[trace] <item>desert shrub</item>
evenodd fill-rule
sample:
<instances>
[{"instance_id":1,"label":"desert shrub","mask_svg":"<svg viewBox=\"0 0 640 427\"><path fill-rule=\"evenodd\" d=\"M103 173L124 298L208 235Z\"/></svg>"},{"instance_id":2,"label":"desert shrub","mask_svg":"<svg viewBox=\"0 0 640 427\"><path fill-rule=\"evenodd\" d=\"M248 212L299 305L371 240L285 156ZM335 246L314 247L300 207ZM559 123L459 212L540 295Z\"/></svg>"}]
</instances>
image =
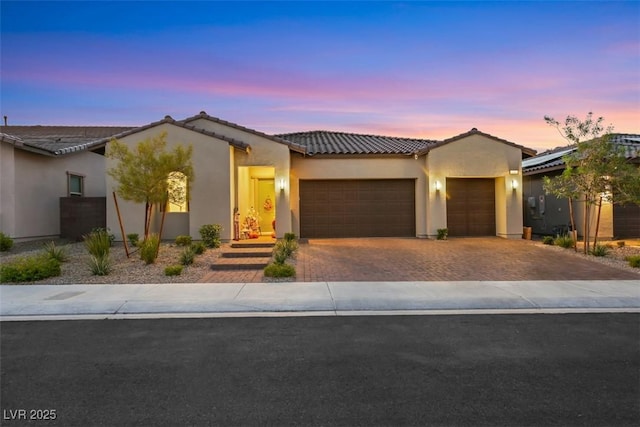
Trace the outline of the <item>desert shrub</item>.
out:
<instances>
[{"instance_id":1,"label":"desert shrub","mask_svg":"<svg viewBox=\"0 0 640 427\"><path fill-rule=\"evenodd\" d=\"M617 246L621 248L625 246L625 241L618 241L617 244Z\"/></svg>"},{"instance_id":2,"label":"desert shrub","mask_svg":"<svg viewBox=\"0 0 640 427\"><path fill-rule=\"evenodd\" d=\"M46 254L49 258L57 260L58 262L62 263L68 260L68 256L67 251L65 247L60 247L56 246L54 242L52 241L44 244L44 250Z\"/></svg>"},{"instance_id":3,"label":"desert shrub","mask_svg":"<svg viewBox=\"0 0 640 427\"><path fill-rule=\"evenodd\" d=\"M640 268L640 255L632 255L634 256L629 256L625 258L628 262L630 266L636 268Z\"/></svg>"},{"instance_id":4,"label":"desert shrub","mask_svg":"<svg viewBox=\"0 0 640 427\"><path fill-rule=\"evenodd\" d=\"M183 265L170 265L172 266L167 266L164 270L165 275L168 276L176 276L181 274L183 269Z\"/></svg>"},{"instance_id":5,"label":"desert shrub","mask_svg":"<svg viewBox=\"0 0 640 427\"><path fill-rule=\"evenodd\" d=\"M89 268L93 275L101 276L105 276L109 274L111 270L111 261L108 254L100 256L91 255L88 262Z\"/></svg>"},{"instance_id":6,"label":"desert shrub","mask_svg":"<svg viewBox=\"0 0 640 427\"><path fill-rule=\"evenodd\" d=\"M548 245L553 245L554 243L554 238L551 236L544 236L542 240L543 244Z\"/></svg>"},{"instance_id":7,"label":"desert shrub","mask_svg":"<svg viewBox=\"0 0 640 427\"><path fill-rule=\"evenodd\" d=\"M153 233L148 236L140 245L140 257L146 264L150 264L154 263L157 257L159 247L160 243L159 234Z\"/></svg>"},{"instance_id":8,"label":"desert shrub","mask_svg":"<svg viewBox=\"0 0 640 427\"><path fill-rule=\"evenodd\" d=\"M448 228L440 228L442 229L437 229L437 240L446 240L448 236Z\"/></svg>"},{"instance_id":9,"label":"desert shrub","mask_svg":"<svg viewBox=\"0 0 640 427\"><path fill-rule=\"evenodd\" d=\"M193 264L195 257L195 253L192 247L186 247L182 253L181 254L180 259L180 263L185 266Z\"/></svg>"},{"instance_id":10,"label":"desert shrub","mask_svg":"<svg viewBox=\"0 0 640 427\"><path fill-rule=\"evenodd\" d=\"M198 242L191 245L191 246L193 250L196 255L200 255L204 253L206 251L206 247L204 243L202 242Z\"/></svg>"},{"instance_id":11,"label":"desert shrub","mask_svg":"<svg viewBox=\"0 0 640 427\"><path fill-rule=\"evenodd\" d=\"M610 248L604 245L597 244L595 248L589 252L593 255L595 256L600 257L606 256Z\"/></svg>"},{"instance_id":12,"label":"desert shrub","mask_svg":"<svg viewBox=\"0 0 640 427\"><path fill-rule=\"evenodd\" d=\"M210 248L216 248L220 247L220 233L222 229L222 226L218 224L204 224L199 230L202 240L205 245Z\"/></svg>"},{"instance_id":13,"label":"desert shrub","mask_svg":"<svg viewBox=\"0 0 640 427\"><path fill-rule=\"evenodd\" d=\"M191 236L185 235L179 235L181 236L177 236L175 240L175 244L179 246L187 246L191 245L192 241L192 240Z\"/></svg>"},{"instance_id":14,"label":"desert shrub","mask_svg":"<svg viewBox=\"0 0 640 427\"><path fill-rule=\"evenodd\" d=\"M0 233L0 251L2 252L10 250L13 245L13 239L1 232Z\"/></svg>"},{"instance_id":15,"label":"desert shrub","mask_svg":"<svg viewBox=\"0 0 640 427\"><path fill-rule=\"evenodd\" d=\"M0 266L0 283L13 282L29 282L61 275L61 269L60 262L47 256L47 254L40 254L38 255L19 258L11 262L6 263Z\"/></svg>"},{"instance_id":16,"label":"desert shrub","mask_svg":"<svg viewBox=\"0 0 640 427\"><path fill-rule=\"evenodd\" d=\"M98 228L92 228L92 232L105 233L108 237L111 246L112 246L115 240L115 235L112 233L111 232L109 228L96 227Z\"/></svg>"},{"instance_id":17,"label":"desert shrub","mask_svg":"<svg viewBox=\"0 0 640 427\"><path fill-rule=\"evenodd\" d=\"M296 273L295 268L288 264L282 264L272 263L264 268L264 275L267 277L273 277L277 278L282 277L295 277Z\"/></svg>"},{"instance_id":18,"label":"desert shrub","mask_svg":"<svg viewBox=\"0 0 640 427\"><path fill-rule=\"evenodd\" d=\"M293 256L295 252L298 248L298 243L294 240L278 240L275 245L273 251L273 257L276 264L283 264L289 257Z\"/></svg>"},{"instance_id":19,"label":"desert shrub","mask_svg":"<svg viewBox=\"0 0 640 427\"><path fill-rule=\"evenodd\" d=\"M293 233L285 233L284 236L284 240L287 241L292 241L296 240L296 235Z\"/></svg>"},{"instance_id":20,"label":"desert shrub","mask_svg":"<svg viewBox=\"0 0 640 427\"><path fill-rule=\"evenodd\" d=\"M97 258L103 258L109 255L109 251L111 246L111 239L108 233L105 229L95 229L88 234L83 236L85 246L91 255Z\"/></svg>"},{"instance_id":21,"label":"desert shrub","mask_svg":"<svg viewBox=\"0 0 640 427\"><path fill-rule=\"evenodd\" d=\"M137 233L129 233L131 234L127 234L127 238L130 245L133 247L137 246L139 241L139 234Z\"/></svg>"},{"instance_id":22,"label":"desert shrub","mask_svg":"<svg viewBox=\"0 0 640 427\"><path fill-rule=\"evenodd\" d=\"M563 236L559 236L554 239L554 244L563 248L570 248L574 246L574 241L570 236L566 235L561 235Z\"/></svg>"}]
</instances>

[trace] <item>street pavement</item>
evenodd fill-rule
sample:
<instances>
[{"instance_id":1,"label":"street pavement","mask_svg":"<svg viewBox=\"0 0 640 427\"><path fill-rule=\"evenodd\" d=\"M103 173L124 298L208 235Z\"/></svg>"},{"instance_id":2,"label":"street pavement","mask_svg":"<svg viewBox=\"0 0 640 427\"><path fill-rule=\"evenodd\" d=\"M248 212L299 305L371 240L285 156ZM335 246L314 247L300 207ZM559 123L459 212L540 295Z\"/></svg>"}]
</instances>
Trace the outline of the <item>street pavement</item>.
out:
<instances>
[{"instance_id":1,"label":"street pavement","mask_svg":"<svg viewBox=\"0 0 640 427\"><path fill-rule=\"evenodd\" d=\"M94 318L234 316L294 315L331 315L420 313L429 314L478 311L487 312L617 311L640 312L640 280L561 280L555 281L361 282L235 283L84 285L0 285L0 321L16 320Z\"/></svg>"}]
</instances>

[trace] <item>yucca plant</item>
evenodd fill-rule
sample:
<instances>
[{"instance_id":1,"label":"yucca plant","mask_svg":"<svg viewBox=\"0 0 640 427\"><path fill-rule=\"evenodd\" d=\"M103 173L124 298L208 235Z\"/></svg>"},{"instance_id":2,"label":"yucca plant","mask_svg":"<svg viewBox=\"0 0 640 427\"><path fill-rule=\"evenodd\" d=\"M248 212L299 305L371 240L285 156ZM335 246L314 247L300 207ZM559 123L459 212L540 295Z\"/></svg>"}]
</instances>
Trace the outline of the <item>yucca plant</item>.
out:
<instances>
[{"instance_id":1,"label":"yucca plant","mask_svg":"<svg viewBox=\"0 0 640 427\"><path fill-rule=\"evenodd\" d=\"M93 256L97 258L103 258L109 255L111 244L111 239L108 232L103 229L97 229L86 235L83 236L85 245L89 253Z\"/></svg>"},{"instance_id":2,"label":"yucca plant","mask_svg":"<svg viewBox=\"0 0 640 427\"><path fill-rule=\"evenodd\" d=\"M44 250L48 257L57 261L61 263L68 260L68 256L67 252L66 247L60 247L56 246L54 242L52 241L44 244Z\"/></svg>"},{"instance_id":3,"label":"yucca plant","mask_svg":"<svg viewBox=\"0 0 640 427\"><path fill-rule=\"evenodd\" d=\"M110 259L108 255L100 256L96 256L92 255L89 260L88 264L91 271L93 275L104 276L109 274L111 270L111 263Z\"/></svg>"},{"instance_id":4,"label":"yucca plant","mask_svg":"<svg viewBox=\"0 0 640 427\"><path fill-rule=\"evenodd\" d=\"M185 266L193 264L195 257L195 252L192 247L188 247L183 250L183 251L180 257L180 260L181 264Z\"/></svg>"}]
</instances>

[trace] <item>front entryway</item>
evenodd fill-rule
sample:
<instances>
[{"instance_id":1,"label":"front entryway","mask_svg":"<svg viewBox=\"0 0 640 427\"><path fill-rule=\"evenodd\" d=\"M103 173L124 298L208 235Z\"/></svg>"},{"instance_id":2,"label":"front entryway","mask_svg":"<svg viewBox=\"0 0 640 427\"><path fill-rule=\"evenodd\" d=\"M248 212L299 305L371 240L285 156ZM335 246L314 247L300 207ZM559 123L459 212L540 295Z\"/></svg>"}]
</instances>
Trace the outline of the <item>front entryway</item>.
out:
<instances>
[{"instance_id":1,"label":"front entryway","mask_svg":"<svg viewBox=\"0 0 640 427\"><path fill-rule=\"evenodd\" d=\"M397 179L379 180L300 180L300 236L307 238L370 237L415 237L415 179Z\"/></svg>"},{"instance_id":2,"label":"front entryway","mask_svg":"<svg viewBox=\"0 0 640 427\"><path fill-rule=\"evenodd\" d=\"M447 178L446 182L447 212L447 227L449 236L496 236L495 192L495 179L491 178Z\"/></svg>"}]
</instances>

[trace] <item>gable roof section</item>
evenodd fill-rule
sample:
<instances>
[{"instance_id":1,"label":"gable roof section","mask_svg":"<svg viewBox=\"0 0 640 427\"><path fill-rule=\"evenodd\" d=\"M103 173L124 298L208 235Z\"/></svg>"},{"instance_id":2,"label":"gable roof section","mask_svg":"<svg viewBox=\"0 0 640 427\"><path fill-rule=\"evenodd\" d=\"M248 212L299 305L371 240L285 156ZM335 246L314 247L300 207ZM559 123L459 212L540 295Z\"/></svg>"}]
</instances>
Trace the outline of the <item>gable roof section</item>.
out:
<instances>
[{"instance_id":1,"label":"gable roof section","mask_svg":"<svg viewBox=\"0 0 640 427\"><path fill-rule=\"evenodd\" d=\"M194 116L181 120L180 123L187 124L190 122L200 119L205 119L217 123L265 138L281 144L287 145L291 150L305 154L305 147L285 139L273 135L269 135L259 131L252 129L208 115L205 111L201 111L200 113Z\"/></svg>"},{"instance_id":2,"label":"gable roof section","mask_svg":"<svg viewBox=\"0 0 640 427\"><path fill-rule=\"evenodd\" d=\"M276 135L277 137L305 147L308 155L325 154L382 154L413 155L438 142L434 140L428 140L396 137L336 132L320 130Z\"/></svg>"},{"instance_id":3,"label":"gable roof section","mask_svg":"<svg viewBox=\"0 0 640 427\"><path fill-rule=\"evenodd\" d=\"M480 135L489 139L520 149L522 153L523 157L528 157L535 156L536 152L535 150L522 146L501 138L496 137L487 133L481 132L477 128L473 128L469 131L444 140L439 142L435 145L431 147L427 151L468 137L474 135ZM426 154L426 151L417 154Z\"/></svg>"},{"instance_id":4,"label":"gable roof section","mask_svg":"<svg viewBox=\"0 0 640 427\"><path fill-rule=\"evenodd\" d=\"M576 147L575 144L546 151L534 157L522 161L523 175L532 175L560 169L564 169L565 165L563 157L575 151ZM629 160L640 159L640 134L611 134L611 141L615 144L623 148L625 152L625 157Z\"/></svg>"},{"instance_id":5,"label":"gable roof section","mask_svg":"<svg viewBox=\"0 0 640 427\"><path fill-rule=\"evenodd\" d=\"M12 143L18 148L44 155L55 156L90 149L99 146L99 140L124 132L133 128L129 127L97 126L39 126L1 126L2 141Z\"/></svg>"}]
</instances>

